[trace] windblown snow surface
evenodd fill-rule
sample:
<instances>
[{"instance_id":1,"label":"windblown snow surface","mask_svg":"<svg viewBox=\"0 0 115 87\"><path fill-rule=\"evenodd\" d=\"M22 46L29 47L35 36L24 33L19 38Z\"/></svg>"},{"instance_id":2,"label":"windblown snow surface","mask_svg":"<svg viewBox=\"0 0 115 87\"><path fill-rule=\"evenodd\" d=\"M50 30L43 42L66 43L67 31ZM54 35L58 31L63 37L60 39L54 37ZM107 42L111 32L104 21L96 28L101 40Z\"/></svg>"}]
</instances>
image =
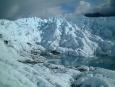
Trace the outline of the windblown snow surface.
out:
<instances>
[{"instance_id":1,"label":"windblown snow surface","mask_svg":"<svg viewBox=\"0 0 115 87\"><path fill-rule=\"evenodd\" d=\"M27 18L19 19L14 21L4 20L0 20L0 87L115 87L115 58L114 60L115 52L115 41L114 43L115 37L115 28L114 23L112 18L105 18L91 19L83 17L78 18L75 22L75 24L71 22L69 22L65 18L59 17L52 18L46 19L42 19L34 17L35 18Z\"/></svg>"}]
</instances>

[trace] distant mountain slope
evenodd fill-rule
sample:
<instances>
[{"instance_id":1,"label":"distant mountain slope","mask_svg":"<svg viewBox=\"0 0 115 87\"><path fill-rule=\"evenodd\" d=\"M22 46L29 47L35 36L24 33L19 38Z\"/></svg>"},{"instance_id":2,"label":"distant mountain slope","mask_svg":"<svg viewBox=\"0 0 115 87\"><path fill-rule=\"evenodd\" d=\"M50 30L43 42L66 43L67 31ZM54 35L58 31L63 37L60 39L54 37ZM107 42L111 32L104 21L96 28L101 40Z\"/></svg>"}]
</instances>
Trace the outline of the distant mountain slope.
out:
<instances>
[{"instance_id":1,"label":"distant mountain slope","mask_svg":"<svg viewBox=\"0 0 115 87\"><path fill-rule=\"evenodd\" d=\"M96 25L97 22L94 22L94 24L90 24L90 25L83 28L76 25L68 22L65 18L55 18L44 19L36 18L27 18L16 20L17 21L0 20L0 25L1 31L0 29L0 34L2 34L4 39L9 41L9 44L13 46L16 50L20 51L21 50L25 50L27 51L32 49L33 48L38 48L40 47L45 49L46 50L56 50L60 52L60 53L69 54L71 55L88 57L93 56L98 52L107 55L112 55L110 51L112 50L113 44L111 41L107 40L104 40L100 35L96 34L101 32L99 30L98 24ZM92 29L91 31L92 26L95 26L95 29ZM102 32L100 33L105 34L103 35L107 36L107 34ZM112 34L110 33L112 32L108 31L106 32ZM89 30L90 28L90 32Z\"/></svg>"}]
</instances>

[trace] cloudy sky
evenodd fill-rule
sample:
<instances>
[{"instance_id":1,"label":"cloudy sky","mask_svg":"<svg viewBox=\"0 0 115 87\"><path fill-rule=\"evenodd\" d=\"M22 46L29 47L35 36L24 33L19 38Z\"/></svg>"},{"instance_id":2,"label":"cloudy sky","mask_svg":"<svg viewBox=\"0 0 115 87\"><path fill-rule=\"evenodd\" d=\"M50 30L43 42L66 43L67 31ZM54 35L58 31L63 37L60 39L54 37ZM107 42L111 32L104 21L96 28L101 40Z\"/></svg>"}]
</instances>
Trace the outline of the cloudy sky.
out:
<instances>
[{"instance_id":1,"label":"cloudy sky","mask_svg":"<svg viewBox=\"0 0 115 87\"><path fill-rule=\"evenodd\" d=\"M34 16L46 18L47 17L53 16L57 16L67 14L71 14L69 13L73 14L78 13L84 9L86 9L90 7L94 7L98 5L103 4L105 0L0 0L0 19L2 18L15 19L25 17L30 17Z\"/></svg>"}]
</instances>

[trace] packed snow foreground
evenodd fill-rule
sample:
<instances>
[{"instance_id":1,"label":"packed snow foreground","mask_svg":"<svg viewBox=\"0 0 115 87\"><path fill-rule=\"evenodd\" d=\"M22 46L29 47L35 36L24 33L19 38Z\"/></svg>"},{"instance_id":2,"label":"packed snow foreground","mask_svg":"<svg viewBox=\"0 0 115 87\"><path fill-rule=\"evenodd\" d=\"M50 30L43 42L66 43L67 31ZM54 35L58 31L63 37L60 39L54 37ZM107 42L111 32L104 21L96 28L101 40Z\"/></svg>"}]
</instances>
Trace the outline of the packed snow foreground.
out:
<instances>
[{"instance_id":1,"label":"packed snow foreground","mask_svg":"<svg viewBox=\"0 0 115 87\"><path fill-rule=\"evenodd\" d=\"M66 19L62 18L51 18L47 19L33 18L25 18L23 19L19 19L15 21L4 20L0 20L0 87L115 87L115 71L110 70L102 68L95 67L89 66L89 67L84 65L90 65L91 61L100 56L105 56L112 57L112 59L115 55L113 50L115 47L114 42L111 38L111 40L107 39L109 36L105 35L105 39L102 35L94 34L91 29L86 26L79 27L79 25L73 24L67 21ZM110 34L113 31L109 31Z\"/></svg>"}]
</instances>

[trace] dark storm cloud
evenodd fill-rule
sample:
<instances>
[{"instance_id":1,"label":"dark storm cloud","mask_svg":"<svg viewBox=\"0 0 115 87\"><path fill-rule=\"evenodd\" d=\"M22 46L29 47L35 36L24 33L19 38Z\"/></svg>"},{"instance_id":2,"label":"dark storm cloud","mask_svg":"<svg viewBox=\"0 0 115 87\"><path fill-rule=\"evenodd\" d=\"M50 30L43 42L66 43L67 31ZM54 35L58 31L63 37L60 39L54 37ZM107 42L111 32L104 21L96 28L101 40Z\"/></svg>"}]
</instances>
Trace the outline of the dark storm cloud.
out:
<instances>
[{"instance_id":1,"label":"dark storm cloud","mask_svg":"<svg viewBox=\"0 0 115 87\"><path fill-rule=\"evenodd\" d=\"M88 17L106 17L115 16L115 0L107 0L109 1L104 4L94 8L91 7L93 6L91 6L86 10L83 12L84 15Z\"/></svg>"},{"instance_id":2,"label":"dark storm cloud","mask_svg":"<svg viewBox=\"0 0 115 87\"><path fill-rule=\"evenodd\" d=\"M111 6L115 7L115 0L109 0L109 2Z\"/></svg>"}]
</instances>

